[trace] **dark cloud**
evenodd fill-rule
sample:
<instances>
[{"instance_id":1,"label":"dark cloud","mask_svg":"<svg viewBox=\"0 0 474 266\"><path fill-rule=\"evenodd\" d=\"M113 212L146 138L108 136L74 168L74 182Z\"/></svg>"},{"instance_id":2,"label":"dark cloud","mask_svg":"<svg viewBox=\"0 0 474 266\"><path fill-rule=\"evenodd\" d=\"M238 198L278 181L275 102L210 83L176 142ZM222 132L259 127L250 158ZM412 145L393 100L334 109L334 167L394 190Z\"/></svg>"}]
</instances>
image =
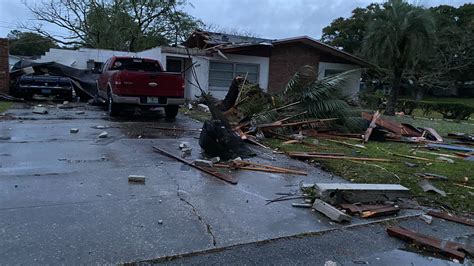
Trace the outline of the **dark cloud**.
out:
<instances>
[{"instance_id":1,"label":"dark cloud","mask_svg":"<svg viewBox=\"0 0 474 266\"><path fill-rule=\"evenodd\" d=\"M317 38L321 36L321 30L337 17L348 17L356 6L364 7L373 2L383 2L378 0L255 0L189 0L194 7L188 6L184 9L194 16L201 19L207 24L212 24L221 29L230 29L253 33L261 37L274 38L282 38L303 35L307 35ZM31 16L21 0L0 0L0 37L5 36L20 23L31 22ZM441 4L448 4L457 6L470 1L466 0L422 0L415 3L427 6L435 6ZM48 30L59 33L65 31L49 26ZM27 0L32 4L39 0Z\"/></svg>"}]
</instances>

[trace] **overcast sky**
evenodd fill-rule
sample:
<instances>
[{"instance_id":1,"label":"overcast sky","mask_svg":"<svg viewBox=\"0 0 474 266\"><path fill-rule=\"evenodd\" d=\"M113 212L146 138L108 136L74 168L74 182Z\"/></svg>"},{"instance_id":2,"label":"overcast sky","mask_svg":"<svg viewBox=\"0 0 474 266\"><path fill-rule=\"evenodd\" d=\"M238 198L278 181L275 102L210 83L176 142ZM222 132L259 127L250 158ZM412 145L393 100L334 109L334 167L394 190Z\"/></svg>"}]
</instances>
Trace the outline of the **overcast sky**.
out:
<instances>
[{"instance_id":1,"label":"overcast sky","mask_svg":"<svg viewBox=\"0 0 474 266\"><path fill-rule=\"evenodd\" d=\"M320 38L322 29L338 17L349 17L354 7L364 7L373 2L381 2L383 1L359 0L189 0L192 5L188 5L184 10L208 24L212 24L221 29L230 29L252 33L260 37L273 39L306 35L316 38ZM22 4L22 0L0 0L0 37L5 37L11 29L15 29L17 24L24 22L35 23L26 7ZM473 1L462 0L419 0L415 3L426 6L436 6L440 4L447 4L457 6ZM52 33L62 33L63 31L53 27L47 27ZM36 0L26 0L32 4Z\"/></svg>"}]
</instances>

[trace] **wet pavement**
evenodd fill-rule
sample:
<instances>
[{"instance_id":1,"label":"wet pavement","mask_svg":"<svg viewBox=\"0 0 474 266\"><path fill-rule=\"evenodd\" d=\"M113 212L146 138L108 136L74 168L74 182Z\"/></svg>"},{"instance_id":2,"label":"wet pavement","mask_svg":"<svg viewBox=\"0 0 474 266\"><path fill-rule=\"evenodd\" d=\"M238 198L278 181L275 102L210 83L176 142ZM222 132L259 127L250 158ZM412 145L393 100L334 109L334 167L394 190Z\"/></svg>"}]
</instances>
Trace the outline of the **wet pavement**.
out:
<instances>
[{"instance_id":1,"label":"wet pavement","mask_svg":"<svg viewBox=\"0 0 474 266\"><path fill-rule=\"evenodd\" d=\"M334 224L323 216L310 210L291 207L291 203L301 200L278 202L266 205L266 200L278 197L275 193L297 192L301 182L347 182L308 164L252 146L258 156L251 161L308 171L308 176L288 175L246 171L231 172L239 183L231 185L153 151L152 146L157 146L179 156L179 143L186 142L193 149L189 161L201 157L197 131L175 131L152 129L156 127L200 128L202 124L180 114L174 123L164 121L162 113L139 116L129 115L112 121L101 108L77 102L72 109L62 109L44 104L50 111L45 115L32 114L28 106L17 106L6 113L15 119L0 121L0 261L5 264L58 263L115 263L139 261L261 241L311 233L344 230L349 227L375 222L354 218L351 225ZM129 184L127 178L131 174L147 176L145 184ZM420 211L404 210L399 215L388 220L414 216ZM108 138L101 139L97 136L104 131L108 131ZM79 133L70 133L70 128L79 128Z\"/></svg>"}]
</instances>

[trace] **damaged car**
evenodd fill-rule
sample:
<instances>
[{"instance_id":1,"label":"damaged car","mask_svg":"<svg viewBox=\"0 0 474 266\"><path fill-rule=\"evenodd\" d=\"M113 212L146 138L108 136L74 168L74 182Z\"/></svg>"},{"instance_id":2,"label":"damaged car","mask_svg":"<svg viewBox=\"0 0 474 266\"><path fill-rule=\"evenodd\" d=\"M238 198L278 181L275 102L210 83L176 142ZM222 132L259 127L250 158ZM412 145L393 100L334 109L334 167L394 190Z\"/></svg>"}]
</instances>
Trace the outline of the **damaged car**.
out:
<instances>
[{"instance_id":1,"label":"damaged car","mask_svg":"<svg viewBox=\"0 0 474 266\"><path fill-rule=\"evenodd\" d=\"M75 92L74 87L69 77L51 75L47 75L27 74L20 77L17 82L13 92L15 96L24 98L28 100L32 99L34 95L39 95L47 97L54 97L70 101L74 99L76 95Z\"/></svg>"}]
</instances>

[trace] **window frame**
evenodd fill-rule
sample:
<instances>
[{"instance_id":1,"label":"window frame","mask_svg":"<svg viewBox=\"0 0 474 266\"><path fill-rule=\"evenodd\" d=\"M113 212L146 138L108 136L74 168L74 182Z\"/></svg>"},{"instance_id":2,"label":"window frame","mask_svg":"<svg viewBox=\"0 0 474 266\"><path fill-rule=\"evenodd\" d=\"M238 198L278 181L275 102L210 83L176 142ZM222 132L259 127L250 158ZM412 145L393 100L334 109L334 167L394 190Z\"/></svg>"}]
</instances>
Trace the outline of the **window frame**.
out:
<instances>
[{"instance_id":1,"label":"window frame","mask_svg":"<svg viewBox=\"0 0 474 266\"><path fill-rule=\"evenodd\" d=\"M237 65L256 66L256 72L247 72L250 74L256 74L256 83L259 83L260 75L260 64L252 63L232 62L228 62L212 60L209 65L209 73L208 77L209 81L209 87L213 90L218 90L227 91L230 84L227 86L220 86L212 85L211 81L213 80L222 81L229 81L231 82L233 78L235 78L237 71L236 72ZM211 78L211 72L214 72L212 71L227 73L232 73L232 79L230 80L222 78ZM228 64L232 65L232 70L228 70L214 69L211 67L213 63Z\"/></svg>"}]
</instances>

